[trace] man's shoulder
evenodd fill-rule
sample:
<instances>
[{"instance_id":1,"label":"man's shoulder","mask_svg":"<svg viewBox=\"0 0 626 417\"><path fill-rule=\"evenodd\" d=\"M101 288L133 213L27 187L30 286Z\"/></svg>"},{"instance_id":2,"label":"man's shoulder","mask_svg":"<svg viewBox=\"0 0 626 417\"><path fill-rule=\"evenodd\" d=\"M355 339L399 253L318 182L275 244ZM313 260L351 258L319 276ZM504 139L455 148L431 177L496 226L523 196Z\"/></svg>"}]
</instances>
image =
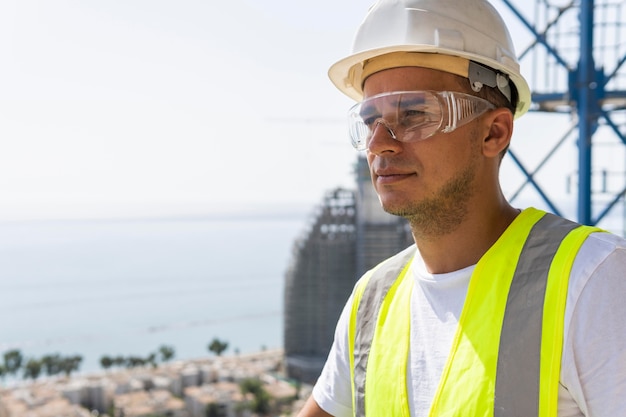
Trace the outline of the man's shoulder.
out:
<instances>
[{"instance_id":1,"label":"man's shoulder","mask_svg":"<svg viewBox=\"0 0 626 417\"><path fill-rule=\"evenodd\" d=\"M608 232L598 231L590 234L585 241L580 249L579 256L584 257L593 256L597 257L598 256L605 258L614 253L622 254L620 256L626 256L626 239L618 235Z\"/></svg>"},{"instance_id":2,"label":"man's shoulder","mask_svg":"<svg viewBox=\"0 0 626 417\"><path fill-rule=\"evenodd\" d=\"M626 239L614 234L605 232L594 232L588 236L578 252L574 261L570 277L570 297L577 298L585 287L594 288L588 284L592 281L604 281L607 275L613 275L622 277L626 277Z\"/></svg>"}]
</instances>

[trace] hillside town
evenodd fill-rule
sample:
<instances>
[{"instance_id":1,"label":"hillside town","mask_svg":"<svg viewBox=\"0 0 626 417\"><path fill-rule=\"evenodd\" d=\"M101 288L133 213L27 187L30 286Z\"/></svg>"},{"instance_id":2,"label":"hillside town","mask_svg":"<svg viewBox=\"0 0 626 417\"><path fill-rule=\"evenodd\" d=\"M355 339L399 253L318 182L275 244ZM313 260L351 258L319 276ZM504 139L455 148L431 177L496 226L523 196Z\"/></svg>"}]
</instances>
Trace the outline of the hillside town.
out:
<instances>
[{"instance_id":1,"label":"hillside town","mask_svg":"<svg viewBox=\"0 0 626 417\"><path fill-rule=\"evenodd\" d=\"M284 355L282 350L269 350L252 354L214 357L160 364L156 366L145 366L128 369L110 370L94 374L49 378L17 383L0 389L0 417L220 417L291 416L303 405L302 401L310 394L310 387L285 379L283 369Z\"/></svg>"}]
</instances>

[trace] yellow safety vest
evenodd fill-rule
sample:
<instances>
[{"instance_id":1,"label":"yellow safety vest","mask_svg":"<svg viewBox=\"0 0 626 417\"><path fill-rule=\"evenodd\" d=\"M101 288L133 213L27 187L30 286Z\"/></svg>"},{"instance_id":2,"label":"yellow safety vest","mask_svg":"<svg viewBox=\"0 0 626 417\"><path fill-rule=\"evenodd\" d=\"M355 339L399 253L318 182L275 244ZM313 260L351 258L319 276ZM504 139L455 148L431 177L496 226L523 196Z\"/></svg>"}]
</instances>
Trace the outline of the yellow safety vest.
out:
<instances>
[{"instance_id":1,"label":"yellow safety vest","mask_svg":"<svg viewBox=\"0 0 626 417\"><path fill-rule=\"evenodd\" d=\"M576 254L589 234L601 229L580 225L533 208L523 211L477 264L471 278L451 350L429 413L430 417L512 417L556 417L565 309L569 276ZM361 280L355 291L349 330L350 362L354 413L355 417L410 416L406 376L410 339L410 301L414 280L406 273L416 250L413 246L377 266Z\"/></svg>"}]
</instances>

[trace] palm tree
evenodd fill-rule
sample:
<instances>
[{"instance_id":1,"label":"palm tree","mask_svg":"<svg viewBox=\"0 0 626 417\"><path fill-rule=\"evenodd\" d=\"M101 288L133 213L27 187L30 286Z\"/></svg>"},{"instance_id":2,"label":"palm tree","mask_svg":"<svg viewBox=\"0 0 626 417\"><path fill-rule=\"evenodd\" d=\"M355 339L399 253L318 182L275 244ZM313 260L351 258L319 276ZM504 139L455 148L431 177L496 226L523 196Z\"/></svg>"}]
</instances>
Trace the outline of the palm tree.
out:
<instances>
[{"instance_id":1,"label":"palm tree","mask_svg":"<svg viewBox=\"0 0 626 417\"><path fill-rule=\"evenodd\" d=\"M129 356L126 360L126 367L130 369L135 367L144 366L146 363L146 359L136 356Z\"/></svg>"},{"instance_id":2,"label":"palm tree","mask_svg":"<svg viewBox=\"0 0 626 417\"><path fill-rule=\"evenodd\" d=\"M228 347L228 342L224 341L220 341L218 338L214 338L213 340L207 347L209 351L214 353L218 356L222 356L221 355Z\"/></svg>"},{"instance_id":3,"label":"palm tree","mask_svg":"<svg viewBox=\"0 0 626 417\"><path fill-rule=\"evenodd\" d=\"M62 359L59 354L50 354L42 357L41 361L43 368L48 376L58 375L62 370L61 367Z\"/></svg>"},{"instance_id":4,"label":"palm tree","mask_svg":"<svg viewBox=\"0 0 626 417\"><path fill-rule=\"evenodd\" d=\"M10 374L15 375L22 365L23 357L21 351L14 349L15 350L10 350L4 353L4 367L9 375Z\"/></svg>"},{"instance_id":5,"label":"palm tree","mask_svg":"<svg viewBox=\"0 0 626 417\"><path fill-rule=\"evenodd\" d=\"M38 360L32 358L28 360L24 366L23 377L26 378L31 378L35 381L42 371L42 361Z\"/></svg>"},{"instance_id":6,"label":"palm tree","mask_svg":"<svg viewBox=\"0 0 626 417\"><path fill-rule=\"evenodd\" d=\"M123 356L119 355L114 358L113 359L113 364L118 367L121 367L125 365L126 364L126 360Z\"/></svg>"},{"instance_id":7,"label":"palm tree","mask_svg":"<svg viewBox=\"0 0 626 417\"><path fill-rule=\"evenodd\" d=\"M157 354L153 352L154 353L150 353L144 360L145 364L148 364L155 368L157 367L157 362L156 358Z\"/></svg>"},{"instance_id":8,"label":"palm tree","mask_svg":"<svg viewBox=\"0 0 626 417\"><path fill-rule=\"evenodd\" d=\"M113 366L114 362L113 358L112 358L109 356L105 355L100 358L100 364L103 369L107 370Z\"/></svg>"},{"instance_id":9,"label":"palm tree","mask_svg":"<svg viewBox=\"0 0 626 417\"><path fill-rule=\"evenodd\" d=\"M75 356L66 357L61 360L60 367L68 378L72 372L79 370L81 363L83 359L81 355L73 355Z\"/></svg>"},{"instance_id":10,"label":"palm tree","mask_svg":"<svg viewBox=\"0 0 626 417\"><path fill-rule=\"evenodd\" d=\"M159 347L159 352L161 359L162 362L167 362L173 358L174 358L175 354L175 349L173 346L163 345Z\"/></svg>"}]
</instances>

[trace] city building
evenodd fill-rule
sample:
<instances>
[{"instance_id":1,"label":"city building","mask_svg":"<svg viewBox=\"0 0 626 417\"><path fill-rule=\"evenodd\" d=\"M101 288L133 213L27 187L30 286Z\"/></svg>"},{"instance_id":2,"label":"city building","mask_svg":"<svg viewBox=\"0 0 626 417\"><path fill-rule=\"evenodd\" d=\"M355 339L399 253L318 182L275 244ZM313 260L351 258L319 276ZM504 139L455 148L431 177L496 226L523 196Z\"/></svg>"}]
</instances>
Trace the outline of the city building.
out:
<instances>
[{"instance_id":1,"label":"city building","mask_svg":"<svg viewBox=\"0 0 626 417\"><path fill-rule=\"evenodd\" d=\"M291 412L291 405L298 395L298 387L278 376L282 368L283 356L282 349L228 357L216 357L168 363L157 367L143 366L134 368L109 370L103 373L73 377L55 377L32 381L24 381L11 388L0 388L0 417L92 417L97 415L103 417L150 417L157 416L184 417L204 417L208 415L220 417L250 417L255 415L251 409L254 404L254 396L249 393L243 394L240 384L248 380L257 381L268 396L268 402L272 415L278 415L279 411Z\"/></svg>"},{"instance_id":2,"label":"city building","mask_svg":"<svg viewBox=\"0 0 626 417\"><path fill-rule=\"evenodd\" d=\"M359 155L356 165L356 190L338 188L326 194L321 205L316 211L307 230L294 244L291 262L286 273L284 308L284 343L286 371L288 376L304 382L314 383L321 370L333 340L335 325L343 307L357 279L365 272L387 257L400 251L414 242L406 220L389 214L383 211L371 182L367 161Z\"/></svg>"}]
</instances>

